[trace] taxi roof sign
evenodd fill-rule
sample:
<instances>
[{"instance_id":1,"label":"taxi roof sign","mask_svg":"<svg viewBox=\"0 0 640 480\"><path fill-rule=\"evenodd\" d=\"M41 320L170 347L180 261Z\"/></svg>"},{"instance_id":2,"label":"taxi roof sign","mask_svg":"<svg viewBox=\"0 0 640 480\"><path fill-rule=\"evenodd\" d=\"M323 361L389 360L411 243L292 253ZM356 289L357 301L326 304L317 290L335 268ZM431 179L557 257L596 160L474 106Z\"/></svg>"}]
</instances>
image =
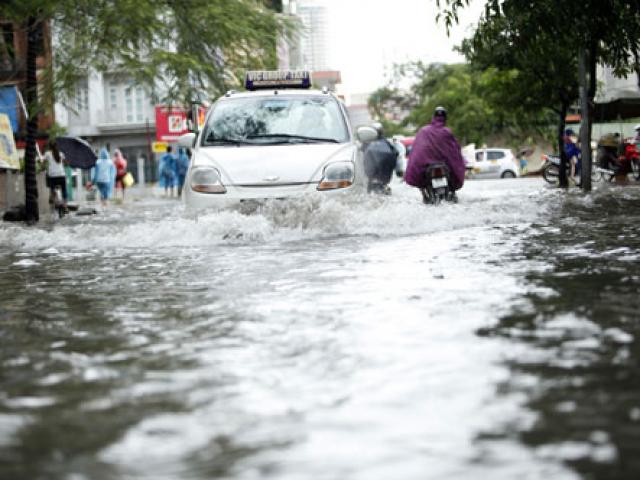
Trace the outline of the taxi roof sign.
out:
<instances>
[{"instance_id":1,"label":"taxi roof sign","mask_svg":"<svg viewBox=\"0 0 640 480\"><path fill-rule=\"evenodd\" d=\"M292 71L286 70L280 70L276 71L249 71L246 73L245 86L247 90L251 90L273 88L310 88L311 84L311 76L309 71L303 70Z\"/></svg>"}]
</instances>

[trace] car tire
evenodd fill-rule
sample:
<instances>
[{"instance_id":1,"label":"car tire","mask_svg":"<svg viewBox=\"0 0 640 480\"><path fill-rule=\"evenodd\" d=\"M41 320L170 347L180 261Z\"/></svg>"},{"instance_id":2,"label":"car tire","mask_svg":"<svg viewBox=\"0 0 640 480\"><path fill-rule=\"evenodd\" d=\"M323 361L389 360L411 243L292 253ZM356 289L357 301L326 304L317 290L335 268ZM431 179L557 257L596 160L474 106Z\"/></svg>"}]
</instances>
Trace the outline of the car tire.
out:
<instances>
[{"instance_id":1,"label":"car tire","mask_svg":"<svg viewBox=\"0 0 640 480\"><path fill-rule=\"evenodd\" d=\"M501 178L505 179L509 179L516 178L516 174L512 171L508 170L502 173Z\"/></svg>"}]
</instances>

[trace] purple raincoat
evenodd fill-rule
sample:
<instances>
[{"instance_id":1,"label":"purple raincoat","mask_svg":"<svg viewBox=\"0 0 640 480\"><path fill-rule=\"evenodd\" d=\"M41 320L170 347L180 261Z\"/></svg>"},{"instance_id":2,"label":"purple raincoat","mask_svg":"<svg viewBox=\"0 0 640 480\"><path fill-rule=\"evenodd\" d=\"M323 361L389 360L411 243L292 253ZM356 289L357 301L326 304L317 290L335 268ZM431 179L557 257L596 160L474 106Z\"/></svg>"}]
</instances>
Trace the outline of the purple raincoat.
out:
<instances>
[{"instance_id":1,"label":"purple raincoat","mask_svg":"<svg viewBox=\"0 0 640 480\"><path fill-rule=\"evenodd\" d=\"M463 186L465 171L465 162L459 144L450 130L445 125L445 120L440 117L433 117L431 124L421 128L416 136L408 161L407 168L404 177L406 184L421 188L426 187L424 172L427 165L435 163L444 163L450 168L452 187L456 190Z\"/></svg>"}]
</instances>

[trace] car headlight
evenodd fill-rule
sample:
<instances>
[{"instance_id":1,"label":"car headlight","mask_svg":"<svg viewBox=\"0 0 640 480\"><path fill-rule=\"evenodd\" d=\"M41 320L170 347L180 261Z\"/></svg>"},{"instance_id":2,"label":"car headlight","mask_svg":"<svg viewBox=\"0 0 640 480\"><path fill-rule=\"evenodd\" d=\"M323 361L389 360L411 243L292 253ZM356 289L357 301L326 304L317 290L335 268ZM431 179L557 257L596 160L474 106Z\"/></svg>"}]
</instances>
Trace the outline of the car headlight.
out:
<instances>
[{"instance_id":1,"label":"car headlight","mask_svg":"<svg viewBox=\"0 0 640 480\"><path fill-rule=\"evenodd\" d=\"M343 161L341 162L336 162L328 164L324 169L323 176L316 190L329 190L349 187L353 184L354 178L354 167L353 162Z\"/></svg>"},{"instance_id":2,"label":"car headlight","mask_svg":"<svg viewBox=\"0 0 640 480\"><path fill-rule=\"evenodd\" d=\"M203 193L211 193L215 194L226 193L226 189L221 181L220 174L218 170L212 167L197 167L192 170L190 181L192 191Z\"/></svg>"}]
</instances>

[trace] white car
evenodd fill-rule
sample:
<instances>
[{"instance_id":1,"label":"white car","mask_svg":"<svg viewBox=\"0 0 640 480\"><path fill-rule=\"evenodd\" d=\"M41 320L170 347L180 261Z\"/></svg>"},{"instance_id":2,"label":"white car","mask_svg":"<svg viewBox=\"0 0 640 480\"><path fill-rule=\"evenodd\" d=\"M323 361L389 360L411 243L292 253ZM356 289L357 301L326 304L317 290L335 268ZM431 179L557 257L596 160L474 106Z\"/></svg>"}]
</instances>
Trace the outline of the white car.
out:
<instances>
[{"instance_id":1,"label":"white car","mask_svg":"<svg viewBox=\"0 0 640 480\"><path fill-rule=\"evenodd\" d=\"M178 145L193 147L192 161L186 177L183 198L186 206L194 209L223 208L247 200L282 199L317 192L326 195L344 194L366 184L362 160L362 150L352 131L344 105L337 97L328 91L309 90L309 72L248 72L247 77L247 92L229 92L214 103L207 115L204 127L197 137L193 133L182 135ZM357 131L360 142L367 142L375 139L376 131L370 127L362 127Z\"/></svg>"},{"instance_id":2,"label":"white car","mask_svg":"<svg viewBox=\"0 0 640 480\"><path fill-rule=\"evenodd\" d=\"M515 178L519 176L519 166L517 160L510 149L496 148L486 148L484 149L476 149L472 158L467 163L467 169L470 170L470 178Z\"/></svg>"}]
</instances>

